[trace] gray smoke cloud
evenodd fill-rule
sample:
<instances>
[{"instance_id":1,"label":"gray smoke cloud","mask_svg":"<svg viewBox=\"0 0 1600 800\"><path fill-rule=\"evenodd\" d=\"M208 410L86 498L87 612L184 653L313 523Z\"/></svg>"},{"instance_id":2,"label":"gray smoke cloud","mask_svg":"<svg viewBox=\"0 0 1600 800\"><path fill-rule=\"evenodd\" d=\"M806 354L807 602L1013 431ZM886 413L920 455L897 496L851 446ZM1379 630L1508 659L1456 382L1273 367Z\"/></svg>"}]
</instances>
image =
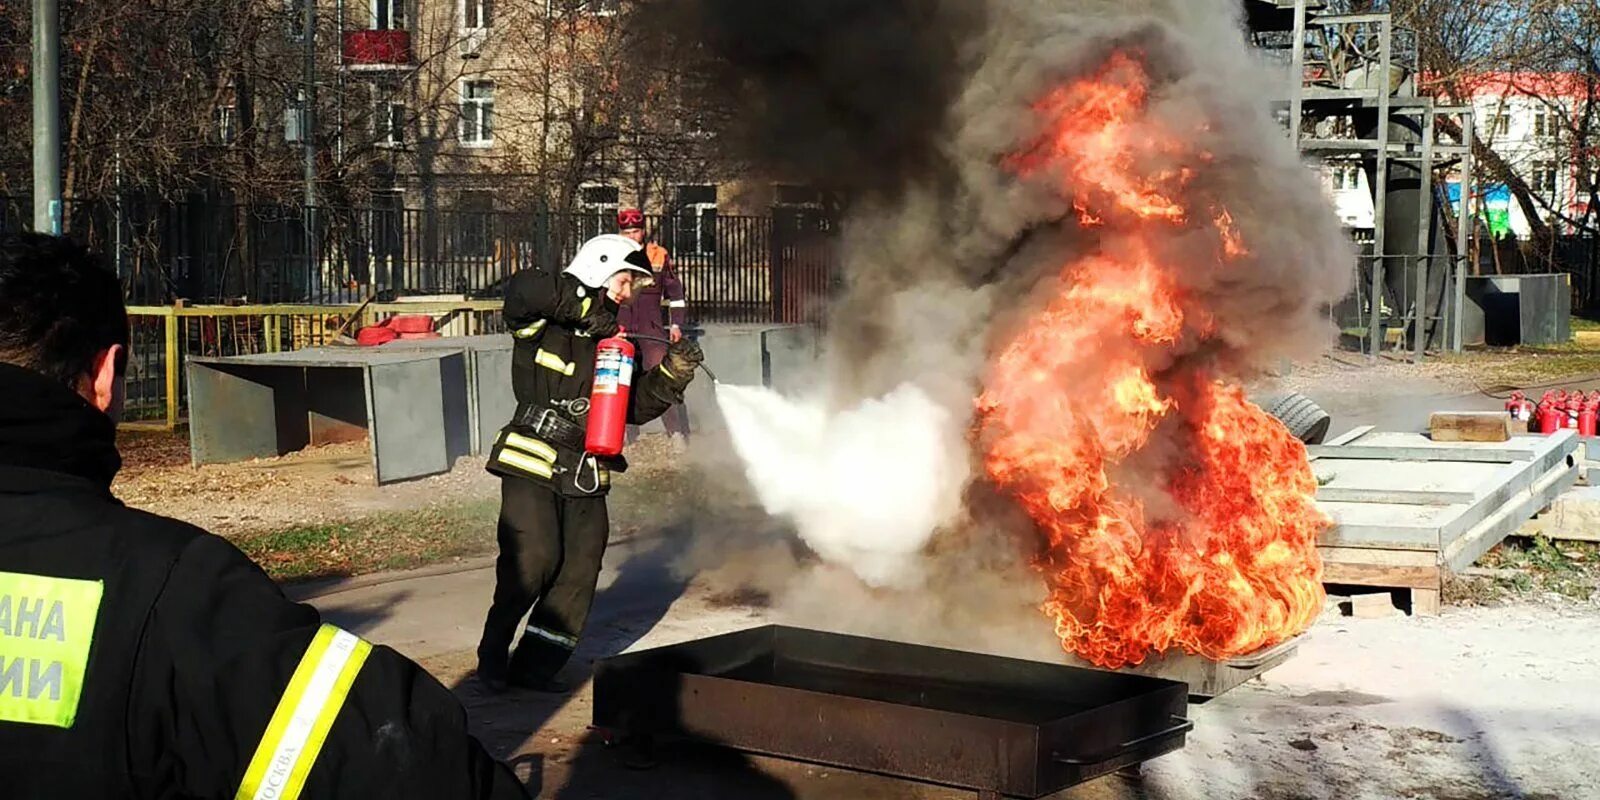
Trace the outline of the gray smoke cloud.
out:
<instances>
[{"instance_id":1,"label":"gray smoke cloud","mask_svg":"<svg viewBox=\"0 0 1600 800\"><path fill-rule=\"evenodd\" d=\"M779 4L697 0L676 20L723 77L729 104L752 117L728 129L735 151L772 174L851 192L842 247L846 288L832 309L821 398L813 407L841 415L910 387L948 412L944 430L923 432L930 441L962 440L972 425L972 405L996 343L1048 299L1063 265L1101 246L1118 232L1081 228L1071 207L1073 189L1051 176L1020 180L1003 162L1040 133L1035 103L1051 89L1099 70L1114 51L1136 52L1153 81L1145 115L1153 125L1186 137L1185 153L1209 153L1205 163L1182 164L1195 172L1182 192L1193 208L1227 208L1251 255L1223 269L1215 260L1216 232L1199 224L1160 238L1157 253L1182 291L1214 318L1215 335L1171 353L1172 365L1202 363L1216 377L1249 384L1285 360L1313 355L1330 340L1326 308L1347 292L1351 251L1316 181L1270 116L1269 101L1289 79L1248 50L1238 0L991 0L987 2L803 2ZM803 619L835 627L954 643L1008 649L972 631L1037 631L1037 584L1027 581L1028 527L971 481L972 467L958 488L968 502L922 537L915 589L849 588L848 563L806 571L786 585L791 608Z\"/></svg>"}]
</instances>

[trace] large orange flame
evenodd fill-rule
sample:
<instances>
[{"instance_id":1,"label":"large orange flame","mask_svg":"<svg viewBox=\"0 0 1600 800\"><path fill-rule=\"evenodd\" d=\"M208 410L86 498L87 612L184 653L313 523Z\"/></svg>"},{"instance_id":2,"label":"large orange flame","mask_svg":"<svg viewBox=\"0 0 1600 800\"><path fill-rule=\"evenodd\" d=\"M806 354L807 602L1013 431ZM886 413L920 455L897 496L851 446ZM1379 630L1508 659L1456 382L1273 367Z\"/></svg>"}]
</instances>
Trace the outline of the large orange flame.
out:
<instances>
[{"instance_id":1,"label":"large orange flame","mask_svg":"<svg viewBox=\"0 0 1600 800\"><path fill-rule=\"evenodd\" d=\"M1328 523L1312 503L1316 487L1303 447L1284 427L1219 378L1202 354L1216 334L1214 317L1179 285L1176 265L1162 261L1163 243L1209 228L1212 253L1184 257L1208 259L1214 270L1238 269L1250 254L1245 238L1225 208L1194 208L1184 192L1211 158L1148 117L1150 79L1137 53L1114 54L1096 74L1053 90L1034 106L1046 132L1006 161L1006 167L1027 180L1058 180L1082 227L1098 230L1099 246L1061 269L1056 296L1001 346L978 402L978 431L989 479L1017 498L1043 537L1035 563L1051 591L1045 606L1066 649L1096 664L1113 668L1142 662L1149 654L1173 648L1219 660L1267 647L1307 628L1323 606L1316 535Z\"/></svg>"}]
</instances>

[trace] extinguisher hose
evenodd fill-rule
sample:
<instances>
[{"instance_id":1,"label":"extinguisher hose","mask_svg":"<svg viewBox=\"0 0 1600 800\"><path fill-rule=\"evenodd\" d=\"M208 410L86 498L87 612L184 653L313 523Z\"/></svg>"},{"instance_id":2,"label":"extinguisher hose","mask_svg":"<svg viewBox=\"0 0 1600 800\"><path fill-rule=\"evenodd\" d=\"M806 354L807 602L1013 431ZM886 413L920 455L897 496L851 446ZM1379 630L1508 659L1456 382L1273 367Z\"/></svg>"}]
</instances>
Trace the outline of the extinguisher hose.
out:
<instances>
[{"instance_id":1,"label":"extinguisher hose","mask_svg":"<svg viewBox=\"0 0 1600 800\"><path fill-rule=\"evenodd\" d=\"M673 342L663 337L636 334L631 332L626 332L623 334L626 338L658 342L672 346ZM702 361L698 366L715 383L719 383L718 379L706 364Z\"/></svg>"}]
</instances>

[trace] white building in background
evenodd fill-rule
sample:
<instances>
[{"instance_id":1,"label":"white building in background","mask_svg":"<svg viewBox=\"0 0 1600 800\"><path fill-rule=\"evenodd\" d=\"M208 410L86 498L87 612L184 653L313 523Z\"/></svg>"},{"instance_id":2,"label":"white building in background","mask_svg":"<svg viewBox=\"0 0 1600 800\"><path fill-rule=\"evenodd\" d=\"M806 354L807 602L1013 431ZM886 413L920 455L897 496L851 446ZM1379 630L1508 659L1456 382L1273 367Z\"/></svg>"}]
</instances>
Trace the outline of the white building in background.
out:
<instances>
[{"instance_id":1,"label":"white building in background","mask_svg":"<svg viewBox=\"0 0 1600 800\"><path fill-rule=\"evenodd\" d=\"M1571 216L1581 216L1587 206L1587 187L1579 180L1577 159L1571 144L1570 125L1575 113L1581 117L1586 84L1581 76L1568 73L1488 73L1471 82L1471 104L1474 108L1476 133L1510 164L1531 190ZM1320 167L1323 185L1342 223L1349 228L1372 228L1374 213L1372 193L1360 162L1325 162ZM1530 235L1530 223L1505 186L1478 186L1480 211L1490 229L1523 237ZM1335 121L1323 135L1334 139L1349 134ZM1456 202L1458 190L1452 185L1449 189L1451 202ZM1548 221L1561 227L1552 214Z\"/></svg>"},{"instance_id":2,"label":"white building in background","mask_svg":"<svg viewBox=\"0 0 1600 800\"><path fill-rule=\"evenodd\" d=\"M1372 228L1374 224L1374 203L1365 172L1357 160L1337 163L1324 163L1321 168L1324 189L1334 206L1341 223L1348 228L1359 229Z\"/></svg>"}]
</instances>

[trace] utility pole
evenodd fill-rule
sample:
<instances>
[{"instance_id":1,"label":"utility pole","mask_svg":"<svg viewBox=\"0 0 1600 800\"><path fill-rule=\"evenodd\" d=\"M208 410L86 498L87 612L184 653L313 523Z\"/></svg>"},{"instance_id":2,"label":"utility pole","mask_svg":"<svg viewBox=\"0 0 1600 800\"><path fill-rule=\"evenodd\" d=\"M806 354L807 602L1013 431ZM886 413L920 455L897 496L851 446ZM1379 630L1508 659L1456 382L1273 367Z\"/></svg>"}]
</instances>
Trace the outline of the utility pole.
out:
<instances>
[{"instance_id":1,"label":"utility pole","mask_svg":"<svg viewBox=\"0 0 1600 800\"><path fill-rule=\"evenodd\" d=\"M316 44L318 0L302 0L304 9L304 72L305 88L302 112L302 143L304 159L304 219L306 227L308 264L311 285L318 285L316 273L320 266L317 217L316 112L317 103L316 80Z\"/></svg>"},{"instance_id":2,"label":"utility pole","mask_svg":"<svg viewBox=\"0 0 1600 800\"><path fill-rule=\"evenodd\" d=\"M59 25L57 0L32 0L32 85L33 189L34 231L59 235L62 229L59 91Z\"/></svg>"}]
</instances>

